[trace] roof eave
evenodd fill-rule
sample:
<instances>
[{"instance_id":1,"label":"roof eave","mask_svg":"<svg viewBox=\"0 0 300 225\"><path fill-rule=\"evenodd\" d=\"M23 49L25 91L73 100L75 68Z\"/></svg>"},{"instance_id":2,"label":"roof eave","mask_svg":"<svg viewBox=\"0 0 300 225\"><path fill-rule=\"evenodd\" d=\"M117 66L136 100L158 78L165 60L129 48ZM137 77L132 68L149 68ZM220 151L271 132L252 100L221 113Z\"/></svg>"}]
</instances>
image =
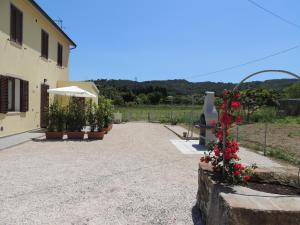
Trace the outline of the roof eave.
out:
<instances>
[{"instance_id":1,"label":"roof eave","mask_svg":"<svg viewBox=\"0 0 300 225\"><path fill-rule=\"evenodd\" d=\"M28 0L42 15L46 17L46 18L60 33L70 42L71 46L73 46L75 49L77 46L73 40L62 30L48 14L33 0Z\"/></svg>"}]
</instances>

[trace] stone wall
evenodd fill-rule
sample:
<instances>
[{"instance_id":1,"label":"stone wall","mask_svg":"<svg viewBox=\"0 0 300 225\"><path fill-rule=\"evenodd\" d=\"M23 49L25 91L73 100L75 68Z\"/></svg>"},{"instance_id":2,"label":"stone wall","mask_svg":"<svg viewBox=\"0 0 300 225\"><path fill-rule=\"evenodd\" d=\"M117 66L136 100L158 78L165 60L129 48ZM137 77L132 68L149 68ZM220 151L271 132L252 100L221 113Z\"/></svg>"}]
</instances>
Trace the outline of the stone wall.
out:
<instances>
[{"instance_id":1,"label":"stone wall","mask_svg":"<svg viewBox=\"0 0 300 225\"><path fill-rule=\"evenodd\" d=\"M205 225L280 225L293 225L300 224L300 198L293 196L284 196L256 191L242 186L228 186L214 182L211 178L212 173L207 164L203 164L201 163L199 167L197 202L197 205L200 209L202 215L202 219Z\"/></svg>"}]
</instances>

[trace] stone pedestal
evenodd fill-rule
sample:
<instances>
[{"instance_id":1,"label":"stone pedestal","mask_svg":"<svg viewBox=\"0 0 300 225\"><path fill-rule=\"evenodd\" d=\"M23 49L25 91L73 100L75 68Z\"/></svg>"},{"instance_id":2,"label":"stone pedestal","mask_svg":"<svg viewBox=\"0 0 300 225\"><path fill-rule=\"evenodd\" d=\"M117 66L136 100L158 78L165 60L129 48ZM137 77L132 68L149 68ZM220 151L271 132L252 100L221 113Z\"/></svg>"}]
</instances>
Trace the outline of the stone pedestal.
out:
<instances>
[{"instance_id":1,"label":"stone pedestal","mask_svg":"<svg viewBox=\"0 0 300 225\"><path fill-rule=\"evenodd\" d=\"M199 184L197 198L197 205L201 211L204 224L209 225L291 225L300 224L300 197L294 196L285 196L257 191L241 186L228 186L214 182L211 178L212 173L208 165L200 163L199 168Z\"/></svg>"}]
</instances>

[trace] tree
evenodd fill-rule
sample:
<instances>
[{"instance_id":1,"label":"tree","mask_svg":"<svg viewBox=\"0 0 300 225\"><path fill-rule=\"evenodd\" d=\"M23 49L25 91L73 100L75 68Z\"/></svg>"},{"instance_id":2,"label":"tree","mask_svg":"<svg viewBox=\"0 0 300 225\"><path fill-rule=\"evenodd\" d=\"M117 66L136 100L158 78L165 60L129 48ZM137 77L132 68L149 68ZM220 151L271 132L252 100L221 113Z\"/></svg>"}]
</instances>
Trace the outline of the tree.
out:
<instances>
[{"instance_id":1,"label":"tree","mask_svg":"<svg viewBox=\"0 0 300 225\"><path fill-rule=\"evenodd\" d=\"M124 105L124 99L122 97L122 95L121 97L118 93L118 95L115 95L113 99L113 104L116 105Z\"/></svg>"},{"instance_id":2,"label":"tree","mask_svg":"<svg viewBox=\"0 0 300 225\"><path fill-rule=\"evenodd\" d=\"M286 96L289 98L300 98L300 82L297 82L287 88L285 90Z\"/></svg>"},{"instance_id":3,"label":"tree","mask_svg":"<svg viewBox=\"0 0 300 225\"><path fill-rule=\"evenodd\" d=\"M259 109L264 106L278 106L279 102L278 104L279 94L275 91L262 88L257 88L259 89L249 89L245 91L241 92L241 103L246 113L246 118L248 122L250 121L250 117L253 113Z\"/></svg>"},{"instance_id":4,"label":"tree","mask_svg":"<svg viewBox=\"0 0 300 225\"><path fill-rule=\"evenodd\" d=\"M134 102L136 97L131 91L129 92L122 93L122 96L124 100L124 102Z\"/></svg>"},{"instance_id":5,"label":"tree","mask_svg":"<svg viewBox=\"0 0 300 225\"><path fill-rule=\"evenodd\" d=\"M150 104L157 105L155 104L159 104L162 97L160 92L152 92L154 93L150 93L148 96L148 97Z\"/></svg>"},{"instance_id":6,"label":"tree","mask_svg":"<svg viewBox=\"0 0 300 225\"><path fill-rule=\"evenodd\" d=\"M147 95L142 93L143 94L139 94L137 98L137 103L140 104L149 104L149 100Z\"/></svg>"}]
</instances>

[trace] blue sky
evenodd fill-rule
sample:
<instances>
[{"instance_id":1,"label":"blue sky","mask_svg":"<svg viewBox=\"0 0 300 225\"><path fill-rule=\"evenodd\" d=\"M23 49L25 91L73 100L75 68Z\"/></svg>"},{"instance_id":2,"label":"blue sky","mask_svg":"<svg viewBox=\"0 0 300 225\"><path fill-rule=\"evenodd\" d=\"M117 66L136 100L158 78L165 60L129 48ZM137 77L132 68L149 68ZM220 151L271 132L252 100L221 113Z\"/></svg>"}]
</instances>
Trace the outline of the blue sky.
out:
<instances>
[{"instance_id":1,"label":"blue sky","mask_svg":"<svg viewBox=\"0 0 300 225\"><path fill-rule=\"evenodd\" d=\"M284 54L256 63L225 72L203 76L198 76L206 73L262 57L300 44L300 30L283 22L250 4L247 0L87 0L37 0L41 7L54 19L60 18L64 20L65 32L77 43L78 48L72 51L70 75L73 80L102 79L124 79L153 80L189 78L190 81L214 81L237 82L250 73L263 69L286 69L300 74L300 48ZM300 24L300 0L256 0L256 2L297 24ZM268 74L253 80L287 77L282 75Z\"/></svg>"}]
</instances>

